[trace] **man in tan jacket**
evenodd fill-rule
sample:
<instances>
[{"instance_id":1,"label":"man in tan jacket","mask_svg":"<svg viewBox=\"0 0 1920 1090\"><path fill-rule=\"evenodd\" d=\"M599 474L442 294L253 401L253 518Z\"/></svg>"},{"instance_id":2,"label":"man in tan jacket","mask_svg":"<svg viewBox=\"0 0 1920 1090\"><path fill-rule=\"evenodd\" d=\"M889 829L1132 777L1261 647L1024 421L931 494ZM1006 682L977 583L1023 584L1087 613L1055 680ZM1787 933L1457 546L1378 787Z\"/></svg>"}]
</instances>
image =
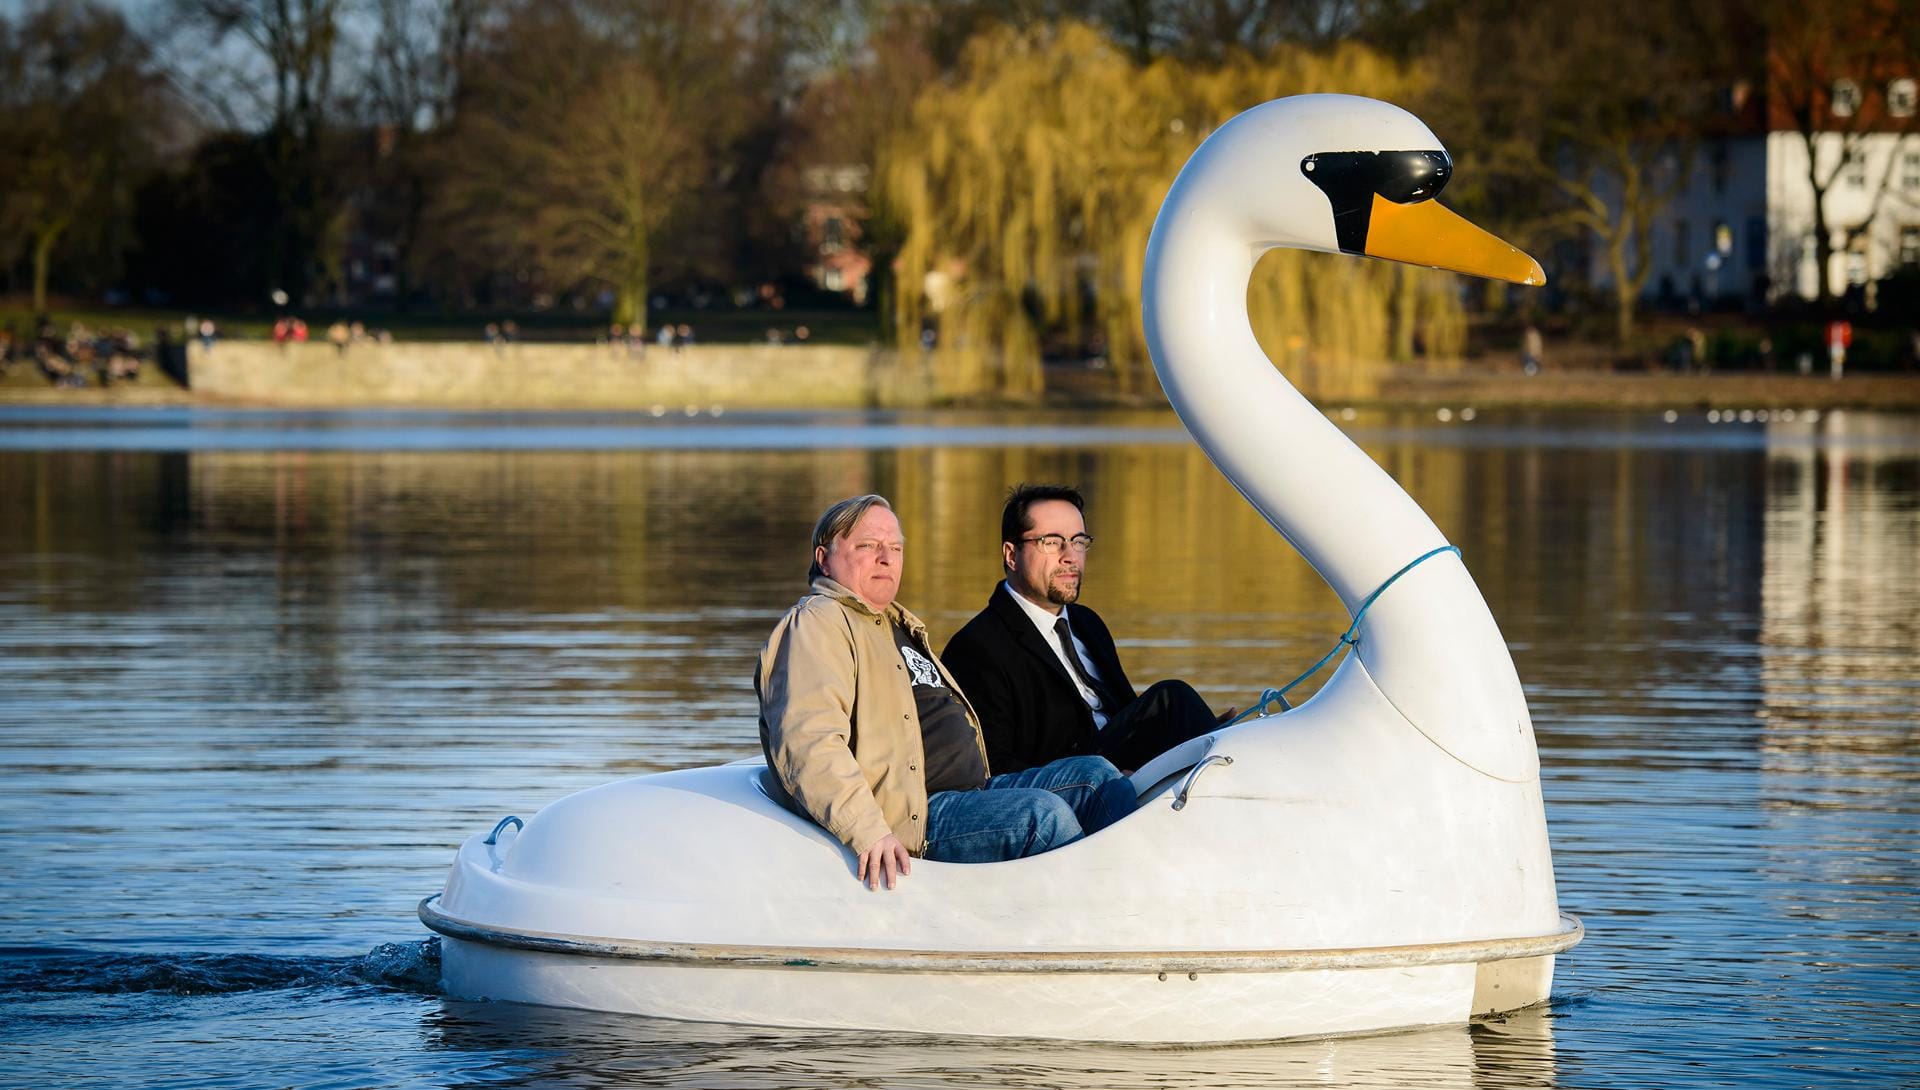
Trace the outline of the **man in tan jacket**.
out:
<instances>
[{"instance_id":1,"label":"man in tan jacket","mask_svg":"<svg viewBox=\"0 0 1920 1090\"><path fill-rule=\"evenodd\" d=\"M992 776L976 714L933 653L922 622L895 601L904 567L904 537L888 502L876 494L842 500L825 511L815 528L809 592L778 623L760 655L756 678L762 743L781 801L810 816L849 847L857 857L856 878L872 887L893 888L914 855L945 862L989 862L1038 854L1090 834L1131 811L1136 801L1132 785L1103 757L1072 757L1010 775Z\"/></svg>"}]
</instances>

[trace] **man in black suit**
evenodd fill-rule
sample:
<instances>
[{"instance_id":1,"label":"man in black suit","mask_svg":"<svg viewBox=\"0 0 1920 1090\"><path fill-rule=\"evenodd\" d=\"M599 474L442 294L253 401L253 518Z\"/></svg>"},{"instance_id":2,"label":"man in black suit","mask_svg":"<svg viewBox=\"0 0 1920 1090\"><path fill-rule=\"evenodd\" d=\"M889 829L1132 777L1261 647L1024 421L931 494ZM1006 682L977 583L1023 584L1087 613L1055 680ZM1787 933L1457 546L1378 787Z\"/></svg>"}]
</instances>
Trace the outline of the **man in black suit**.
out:
<instances>
[{"instance_id":1,"label":"man in black suit","mask_svg":"<svg viewBox=\"0 0 1920 1090\"><path fill-rule=\"evenodd\" d=\"M1212 730L1228 716L1218 717L1184 680L1160 681L1137 696L1118 658L1113 640L1101 617L1078 602L1085 561L1093 539L1085 531L1083 498L1077 490L1062 486L1023 484L1012 491L1002 515L1002 550L1006 580L995 588L986 607L953 636L941 658L980 716L991 768L998 774L1039 766L1068 755L1103 755L1123 770L1134 770L1168 748Z\"/></svg>"}]
</instances>

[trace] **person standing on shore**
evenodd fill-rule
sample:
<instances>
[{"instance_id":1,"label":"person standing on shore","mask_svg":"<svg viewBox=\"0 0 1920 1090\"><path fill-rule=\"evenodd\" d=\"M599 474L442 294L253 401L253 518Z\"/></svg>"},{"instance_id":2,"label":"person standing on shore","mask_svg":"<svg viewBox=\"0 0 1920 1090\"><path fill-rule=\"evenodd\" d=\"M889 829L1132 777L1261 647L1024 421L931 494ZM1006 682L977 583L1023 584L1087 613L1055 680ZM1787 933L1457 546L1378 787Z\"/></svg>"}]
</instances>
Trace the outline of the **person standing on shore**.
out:
<instances>
[{"instance_id":1,"label":"person standing on shore","mask_svg":"<svg viewBox=\"0 0 1920 1090\"><path fill-rule=\"evenodd\" d=\"M1850 322L1843 319L1835 319L1827 325L1827 341L1830 365L1830 377L1837 382L1843 377L1847 354L1853 336Z\"/></svg>"},{"instance_id":2,"label":"person standing on shore","mask_svg":"<svg viewBox=\"0 0 1920 1090\"><path fill-rule=\"evenodd\" d=\"M1525 327L1522 338L1522 347L1521 351L1523 371L1526 375L1531 376L1538 374L1541 368L1544 349L1543 338L1537 326L1529 322Z\"/></svg>"},{"instance_id":3,"label":"person standing on shore","mask_svg":"<svg viewBox=\"0 0 1920 1090\"><path fill-rule=\"evenodd\" d=\"M1711 361L1707 352L1705 333L1697 326L1691 325L1685 330L1689 348L1688 354L1693 366L1701 375L1711 372Z\"/></svg>"}]
</instances>

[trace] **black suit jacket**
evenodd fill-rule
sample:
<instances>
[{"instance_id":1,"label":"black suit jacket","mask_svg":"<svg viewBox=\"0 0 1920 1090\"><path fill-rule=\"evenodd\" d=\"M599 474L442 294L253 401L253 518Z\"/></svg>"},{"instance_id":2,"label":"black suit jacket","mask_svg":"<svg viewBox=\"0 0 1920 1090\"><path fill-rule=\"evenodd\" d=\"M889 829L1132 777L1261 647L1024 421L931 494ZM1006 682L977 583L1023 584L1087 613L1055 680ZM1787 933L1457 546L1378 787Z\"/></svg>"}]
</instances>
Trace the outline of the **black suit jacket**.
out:
<instances>
[{"instance_id":1,"label":"black suit jacket","mask_svg":"<svg viewBox=\"0 0 1920 1090\"><path fill-rule=\"evenodd\" d=\"M979 715L986 742L991 773L997 775L1039 766L1065 756L1094 752L1096 734L1092 714L1050 643L1045 641L1003 582L994 589L986 608L964 625L947 644L941 659ZM1074 635L1085 645L1100 680L1115 698L1116 707L1102 709L1109 719L1137 697L1121 665L1108 627L1093 610L1076 603L1066 611Z\"/></svg>"}]
</instances>

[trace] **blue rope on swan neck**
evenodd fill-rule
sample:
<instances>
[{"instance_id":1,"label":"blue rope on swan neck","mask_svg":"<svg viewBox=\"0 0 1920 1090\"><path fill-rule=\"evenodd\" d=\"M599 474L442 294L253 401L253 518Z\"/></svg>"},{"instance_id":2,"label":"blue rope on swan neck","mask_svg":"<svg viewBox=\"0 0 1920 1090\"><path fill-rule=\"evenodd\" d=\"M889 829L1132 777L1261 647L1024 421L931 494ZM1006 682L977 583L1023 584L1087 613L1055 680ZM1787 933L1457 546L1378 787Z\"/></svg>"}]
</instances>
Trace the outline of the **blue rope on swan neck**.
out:
<instances>
[{"instance_id":1,"label":"blue rope on swan neck","mask_svg":"<svg viewBox=\"0 0 1920 1090\"><path fill-rule=\"evenodd\" d=\"M1434 549L1418 557L1398 570L1365 598L1353 615L1349 626L1329 651L1303 673L1282 687L1265 689L1258 702L1224 725L1230 726L1266 713L1266 709L1277 700L1286 711L1292 707L1285 698L1285 694L1315 674L1346 647L1358 647L1357 632L1368 609L1396 581L1426 560L1445 553L1464 556L1456 545L1446 545Z\"/></svg>"}]
</instances>

